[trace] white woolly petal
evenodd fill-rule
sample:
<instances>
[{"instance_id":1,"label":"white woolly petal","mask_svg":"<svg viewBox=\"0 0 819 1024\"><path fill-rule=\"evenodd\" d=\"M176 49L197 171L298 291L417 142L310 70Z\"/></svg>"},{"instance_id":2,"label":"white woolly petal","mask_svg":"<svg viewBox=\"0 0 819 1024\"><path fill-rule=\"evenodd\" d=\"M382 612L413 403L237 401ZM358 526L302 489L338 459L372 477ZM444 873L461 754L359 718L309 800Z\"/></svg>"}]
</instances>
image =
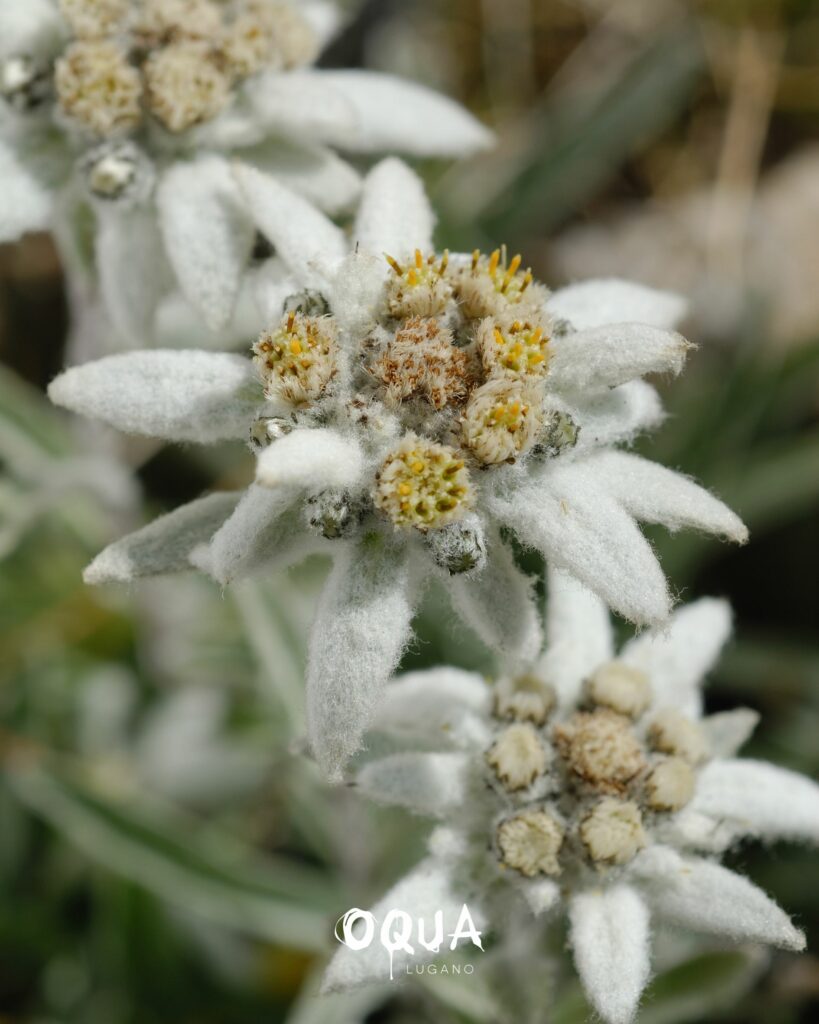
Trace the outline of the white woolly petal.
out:
<instances>
[{"instance_id":1,"label":"white woolly petal","mask_svg":"<svg viewBox=\"0 0 819 1024\"><path fill-rule=\"evenodd\" d=\"M535 601L534 580L526 575L517 567L511 550L497 536L488 540L486 566L478 573L466 575L444 575L443 581L457 613L489 647L505 656L513 667L521 667L530 663L537 657L542 645L539 609Z\"/></svg>"},{"instance_id":2,"label":"white woolly petal","mask_svg":"<svg viewBox=\"0 0 819 1024\"><path fill-rule=\"evenodd\" d=\"M163 177L157 190L157 201L167 253L183 292L213 330L223 327L231 317L244 271L252 250L254 239L253 223L244 207L227 163L219 157L203 156L190 163L176 163Z\"/></svg>"},{"instance_id":3,"label":"white woolly petal","mask_svg":"<svg viewBox=\"0 0 819 1024\"><path fill-rule=\"evenodd\" d=\"M55 5L49 0L25 0L21 2L12 0L0 4L0 57L13 56L22 53L40 52L54 48L65 34L65 27Z\"/></svg>"},{"instance_id":4,"label":"white woolly petal","mask_svg":"<svg viewBox=\"0 0 819 1024\"><path fill-rule=\"evenodd\" d=\"M384 283L389 268L383 257L364 253L353 253L341 261L330 282L326 295L343 338L345 334L353 337L367 332L374 324L381 311L384 295Z\"/></svg>"},{"instance_id":5,"label":"white woolly petal","mask_svg":"<svg viewBox=\"0 0 819 1024\"><path fill-rule=\"evenodd\" d=\"M683 297L673 293L618 279L595 279L570 285L553 293L547 303L547 309L553 316L569 321L575 329L580 330L618 323L641 323L664 329L675 328L687 312L687 302Z\"/></svg>"},{"instance_id":6,"label":"white woolly petal","mask_svg":"<svg viewBox=\"0 0 819 1024\"><path fill-rule=\"evenodd\" d=\"M441 953L449 949L449 935L455 931L465 898L449 866L429 856L393 887L370 911L376 919L376 932L373 942L365 949L353 950L345 946L338 950L328 966L323 983L323 992L342 991L376 981L389 981L391 974L396 978L403 976L408 963L421 964L435 958L439 954L428 950L415 941L417 932L414 927L411 940L414 956L402 951L396 951L392 958L379 940L380 927L390 910L403 910L414 920L423 918L426 941L431 941L434 931L433 924L436 912L442 910L444 939ZM475 903L470 900L469 908L477 928L483 928L483 916Z\"/></svg>"},{"instance_id":7,"label":"white woolly petal","mask_svg":"<svg viewBox=\"0 0 819 1024\"><path fill-rule=\"evenodd\" d=\"M658 427L663 421L665 416L660 397L652 386L641 380L635 380L595 395L590 399L577 401L576 406L580 428L577 450L631 442L642 432Z\"/></svg>"},{"instance_id":8,"label":"white woolly petal","mask_svg":"<svg viewBox=\"0 0 819 1024\"><path fill-rule=\"evenodd\" d=\"M537 670L555 687L561 707L572 707L577 703L583 682L596 667L612 659L614 652L612 628L608 608L599 597L571 576L550 567L547 572L546 651Z\"/></svg>"},{"instance_id":9,"label":"white woolly petal","mask_svg":"<svg viewBox=\"0 0 819 1024\"><path fill-rule=\"evenodd\" d=\"M179 351L155 350L118 354L66 370L51 383L47 393L53 402L74 412L101 420L125 432L169 440L205 443L246 437L262 396L251 362L243 356L192 350Z\"/></svg>"},{"instance_id":10,"label":"white woolly petal","mask_svg":"<svg viewBox=\"0 0 819 1024\"><path fill-rule=\"evenodd\" d=\"M561 896L560 886L555 882L549 879L528 879L521 877L514 879L515 886L523 897L532 913L537 917L548 913L557 907L560 902Z\"/></svg>"},{"instance_id":11,"label":"white woolly petal","mask_svg":"<svg viewBox=\"0 0 819 1024\"><path fill-rule=\"evenodd\" d=\"M725 758L734 756L751 737L760 719L759 713L749 708L737 708L732 710L711 715L702 720L701 724L708 741L708 749L711 756Z\"/></svg>"},{"instance_id":12,"label":"white woolly petal","mask_svg":"<svg viewBox=\"0 0 819 1024\"><path fill-rule=\"evenodd\" d=\"M589 1000L607 1024L628 1024L634 1016L642 993L647 983L650 969L649 913L640 896L632 889L624 885L613 885L590 890L573 897L569 905L570 939L574 954L574 961Z\"/></svg>"},{"instance_id":13,"label":"white woolly petal","mask_svg":"<svg viewBox=\"0 0 819 1024\"><path fill-rule=\"evenodd\" d=\"M324 137L326 141L334 143L344 150L363 153L378 152L395 152L417 156L461 157L489 148L495 136L472 115L456 102L424 86L388 74L364 70L321 70L312 74L351 105L356 115L356 121L351 134L342 129Z\"/></svg>"},{"instance_id":14,"label":"white woolly petal","mask_svg":"<svg viewBox=\"0 0 819 1024\"><path fill-rule=\"evenodd\" d=\"M14 241L27 232L43 230L48 227L52 209L52 199L45 187L24 168L11 148L0 141L0 180L3 184L0 193L0 243Z\"/></svg>"},{"instance_id":15,"label":"white woolly petal","mask_svg":"<svg viewBox=\"0 0 819 1024\"><path fill-rule=\"evenodd\" d=\"M278 254L304 285L321 288L327 284L326 277L320 267L340 261L347 254L348 246L343 232L322 213L304 199L281 185L273 178L249 166L236 163L234 170L246 200L249 211L259 229L275 247Z\"/></svg>"},{"instance_id":16,"label":"white woolly petal","mask_svg":"<svg viewBox=\"0 0 819 1024\"><path fill-rule=\"evenodd\" d=\"M327 775L337 780L347 759L360 747L384 685L396 667L409 637L415 594L406 552L379 535L356 545L346 545L340 553L321 597L309 642L307 680L308 737L316 760Z\"/></svg>"},{"instance_id":17,"label":"white woolly petal","mask_svg":"<svg viewBox=\"0 0 819 1024\"><path fill-rule=\"evenodd\" d=\"M680 334L637 323L621 323L598 327L554 337L550 343L551 355L549 370L549 386L558 391L584 391L594 389L602 390L651 373L680 373L690 345Z\"/></svg>"},{"instance_id":18,"label":"white woolly petal","mask_svg":"<svg viewBox=\"0 0 819 1024\"><path fill-rule=\"evenodd\" d=\"M244 495L233 513L214 536L210 548L207 570L223 585L253 573L270 561L281 547L292 540L294 530L292 518L284 516L297 499L299 491L291 488L282 488L275 491L252 485Z\"/></svg>"},{"instance_id":19,"label":"white woolly petal","mask_svg":"<svg viewBox=\"0 0 819 1024\"><path fill-rule=\"evenodd\" d=\"M359 244L364 251L380 256L386 253L400 260L419 248L425 255L432 250L435 218L423 184L417 175L402 161L392 158L381 162L371 171L364 182L362 198L353 233L353 242Z\"/></svg>"},{"instance_id":20,"label":"white woolly petal","mask_svg":"<svg viewBox=\"0 0 819 1024\"><path fill-rule=\"evenodd\" d=\"M472 761L469 755L458 753L425 753L409 752L395 754L368 762L356 775L355 784L358 790L368 798L382 804L400 806L428 816L443 817L463 807L470 795L469 788Z\"/></svg>"},{"instance_id":21,"label":"white woolly petal","mask_svg":"<svg viewBox=\"0 0 819 1024\"><path fill-rule=\"evenodd\" d=\"M732 621L730 606L723 600L706 598L679 608L673 615L666 628L661 631L641 634L626 644L620 656L624 662L647 673L652 683L653 705L655 709L675 707L687 714L697 717L701 712L701 689L705 677L718 658L731 633Z\"/></svg>"},{"instance_id":22,"label":"white woolly petal","mask_svg":"<svg viewBox=\"0 0 819 1024\"><path fill-rule=\"evenodd\" d=\"M106 308L117 331L132 345L147 346L154 337L157 308L171 281L170 270L164 257L162 238L156 220L143 210L119 210L114 208L100 210L96 249L96 260L101 289Z\"/></svg>"},{"instance_id":23,"label":"white woolly petal","mask_svg":"<svg viewBox=\"0 0 819 1024\"><path fill-rule=\"evenodd\" d=\"M317 145L289 145L280 139L257 148L243 155L245 160L276 179L327 213L333 214L345 211L355 204L361 190L361 177L355 169L331 150Z\"/></svg>"},{"instance_id":24,"label":"white woolly petal","mask_svg":"<svg viewBox=\"0 0 819 1024\"><path fill-rule=\"evenodd\" d=\"M364 457L361 447L355 439L328 428L298 429L271 444L262 452L257 461L256 482L263 487L301 489L315 493L328 488L353 488L360 482L364 469Z\"/></svg>"},{"instance_id":25,"label":"white woolly petal","mask_svg":"<svg viewBox=\"0 0 819 1024\"><path fill-rule=\"evenodd\" d=\"M337 143L339 139L356 130L357 114L353 104L319 73L311 70L280 72L263 72L252 77L244 86L244 95L251 106L256 123L270 134L301 141Z\"/></svg>"},{"instance_id":26,"label":"white woolly petal","mask_svg":"<svg viewBox=\"0 0 819 1024\"><path fill-rule=\"evenodd\" d=\"M819 786L809 778L783 768L759 760L714 760L705 765L699 774L696 794L689 808L719 821L726 819L742 834L769 839L786 839L819 842Z\"/></svg>"},{"instance_id":27,"label":"white woolly petal","mask_svg":"<svg viewBox=\"0 0 819 1024\"><path fill-rule=\"evenodd\" d=\"M334 38L342 24L342 17L338 5L328 0L309 0L299 4L299 12L309 23L317 37L322 48Z\"/></svg>"},{"instance_id":28,"label":"white woolly petal","mask_svg":"<svg viewBox=\"0 0 819 1024\"><path fill-rule=\"evenodd\" d=\"M249 334L258 333L265 328L279 321L283 314L285 301L291 296L299 292L301 287L284 263L274 257L265 261L257 268L246 275L245 284L252 292L255 307L258 311L258 329Z\"/></svg>"},{"instance_id":29,"label":"white woolly petal","mask_svg":"<svg viewBox=\"0 0 819 1024\"><path fill-rule=\"evenodd\" d=\"M496 519L513 529L522 543L540 550L551 565L567 572L598 594L616 611L634 622L646 624L663 622L669 614L670 600L664 575L650 546L630 516L604 491L595 485L593 475L583 469L583 462L569 468L555 469L515 491L509 496L492 499L491 507Z\"/></svg>"},{"instance_id":30,"label":"white woolly petal","mask_svg":"<svg viewBox=\"0 0 819 1024\"><path fill-rule=\"evenodd\" d=\"M709 492L683 475L651 461L626 452L608 451L594 455L594 470L598 477L632 515L640 521L660 524L673 531L683 528L691 528L718 535L739 543L745 543L748 538L748 530L737 515Z\"/></svg>"},{"instance_id":31,"label":"white woolly petal","mask_svg":"<svg viewBox=\"0 0 819 1024\"><path fill-rule=\"evenodd\" d=\"M87 584L100 584L112 582L128 582L138 578L192 569L189 557L194 548L210 539L233 511L239 498L237 493L215 493L185 505L157 519L142 529L123 538L103 550L85 570L84 579Z\"/></svg>"},{"instance_id":32,"label":"white woolly petal","mask_svg":"<svg viewBox=\"0 0 819 1024\"><path fill-rule=\"evenodd\" d=\"M373 719L373 728L385 732L451 745L483 748L490 740L490 732L483 718L488 715L491 705L491 690L482 677L456 668L442 667L422 672L410 673L388 683Z\"/></svg>"},{"instance_id":33,"label":"white woolly petal","mask_svg":"<svg viewBox=\"0 0 819 1024\"><path fill-rule=\"evenodd\" d=\"M792 925L788 917L764 892L742 876L710 861L682 857L668 847L656 846L642 852L632 863L630 872L642 880L653 911L671 922L695 931L724 935L737 942L756 941L798 951L805 947L804 935Z\"/></svg>"}]
</instances>

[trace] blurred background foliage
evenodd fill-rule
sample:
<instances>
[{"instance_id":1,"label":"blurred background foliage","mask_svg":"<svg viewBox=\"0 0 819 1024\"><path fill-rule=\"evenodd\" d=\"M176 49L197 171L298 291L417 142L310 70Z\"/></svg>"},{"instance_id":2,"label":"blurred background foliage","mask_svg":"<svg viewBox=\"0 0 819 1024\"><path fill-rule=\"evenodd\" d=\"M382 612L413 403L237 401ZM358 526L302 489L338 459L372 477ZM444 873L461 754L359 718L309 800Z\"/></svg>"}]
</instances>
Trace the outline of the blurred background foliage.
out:
<instances>
[{"instance_id":1,"label":"blurred background foliage","mask_svg":"<svg viewBox=\"0 0 819 1024\"><path fill-rule=\"evenodd\" d=\"M576 982L515 977L514 965L490 953L467 981L429 976L410 987L321 1002L313 996L336 918L349 906L364 906L417 858L422 828L399 813L372 810L347 791L327 792L301 751L303 643L324 565L224 592L197 578L166 580L123 591L85 589L80 570L107 541L208 488L234 486L248 477L248 462L231 450L161 450L69 422L48 406L41 391L64 361L68 309L59 263L49 239L37 236L0 250L0 919L0 1023L7 1024L186 1024L521 1021L578 1024L589 1016ZM441 213L439 243L460 249L508 243L553 285L585 276L615 274L686 292L693 302L687 333L700 344L683 379L661 382L671 416L644 450L710 485L745 517L753 542L739 552L693 537L652 535L680 597L726 594L737 608L737 636L709 686L711 709L746 704L764 713L748 752L816 776L819 765L819 289L819 7L810 0L372 0L351 5L348 27L323 59L330 66L368 65L420 79L461 99L498 130L498 149L467 165L422 167ZM710 948L678 938L665 941L640 1024L706 1021L808 1022L819 1010L819 959ZM734 860L780 900L819 949L819 875L815 858L800 849L745 846ZM405 662L414 667L446 661L491 672L491 661L433 593L418 621L419 638ZM499 1007L495 997L512 979L517 992Z\"/></svg>"}]
</instances>

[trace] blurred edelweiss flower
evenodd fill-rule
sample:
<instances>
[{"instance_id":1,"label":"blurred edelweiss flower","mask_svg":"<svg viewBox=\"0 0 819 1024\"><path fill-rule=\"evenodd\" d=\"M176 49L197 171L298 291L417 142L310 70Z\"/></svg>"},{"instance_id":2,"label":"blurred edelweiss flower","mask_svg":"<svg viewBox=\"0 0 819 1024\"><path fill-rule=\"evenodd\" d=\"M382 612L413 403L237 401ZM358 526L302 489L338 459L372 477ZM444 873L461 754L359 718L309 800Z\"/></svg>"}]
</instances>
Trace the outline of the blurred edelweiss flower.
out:
<instances>
[{"instance_id":1,"label":"blurred edelweiss flower","mask_svg":"<svg viewBox=\"0 0 819 1024\"><path fill-rule=\"evenodd\" d=\"M69 268L95 260L102 295L114 326L127 342L143 344L158 332L157 309L178 287L209 328L221 329L230 322L254 248L254 227L229 168L235 158L277 176L333 214L354 205L360 186L359 172L332 151L337 147L351 153L395 151L421 156L464 156L487 146L491 134L456 103L416 84L372 71L323 71L310 67L340 23L335 6L322 0L29 0L0 4L0 169L4 185L0 201L0 243L32 230L54 229ZM80 244L78 207L90 202L96 218L93 254ZM257 271L275 273L275 261Z\"/></svg>"},{"instance_id":2,"label":"blurred edelweiss flower","mask_svg":"<svg viewBox=\"0 0 819 1024\"><path fill-rule=\"evenodd\" d=\"M445 582L457 612L493 649L522 663L532 659L542 644L531 582L517 567L501 531L506 530L599 593L614 609L637 623L662 623L672 605L664 575L636 520L697 528L743 542L747 534L740 520L715 498L682 475L612 448L662 420L659 396L640 376L681 370L688 344L669 328L682 310L677 297L614 281L584 283L550 295L515 258L432 254L433 216L419 181L404 164L389 159L370 172L353 234L353 253L345 235L319 211L255 169L235 169L258 225L289 270L267 297L275 322L254 346L254 359L198 351L130 353L71 369L51 384L54 402L134 433L189 443L248 438L258 454L256 481L245 494L215 494L187 505L105 550L86 571L89 583L122 580L198 566L225 584L253 572L292 564L314 550L331 550L337 557L312 630L308 676L308 719L312 749L325 770L335 775L358 748L372 707L410 637L410 622L423 585L433 575Z\"/></svg>"},{"instance_id":3,"label":"blurred edelweiss flower","mask_svg":"<svg viewBox=\"0 0 819 1024\"><path fill-rule=\"evenodd\" d=\"M677 611L664 631L643 633L615 654L607 611L597 598L564 574L550 572L546 652L521 675L503 677L490 688L481 677L448 667L411 674L390 684L373 724L379 753L358 767L354 778L360 792L379 802L402 806L448 823L432 833L428 857L372 908L377 920L387 908L405 906L428 918L441 908L448 916L465 901L495 927L514 926L514 910L547 916L566 910L575 963L591 1002L605 1022L630 1022L650 973L650 923L668 923L741 941L757 941L799 951L805 940L781 909L747 879L719 865L715 858L743 836L819 841L819 787L805 777L761 762L734 758L755 727L757 714L745 708L702 717L701 684L730 632L730 611L723 601L704 599ZM384 978L386 952L375 944L365 950L340 949L327 970L325 988L342 989ZM397 950L399 972L409 955ZM433 957L416 946L415 958Z\"/></svg>"}]
</instances>

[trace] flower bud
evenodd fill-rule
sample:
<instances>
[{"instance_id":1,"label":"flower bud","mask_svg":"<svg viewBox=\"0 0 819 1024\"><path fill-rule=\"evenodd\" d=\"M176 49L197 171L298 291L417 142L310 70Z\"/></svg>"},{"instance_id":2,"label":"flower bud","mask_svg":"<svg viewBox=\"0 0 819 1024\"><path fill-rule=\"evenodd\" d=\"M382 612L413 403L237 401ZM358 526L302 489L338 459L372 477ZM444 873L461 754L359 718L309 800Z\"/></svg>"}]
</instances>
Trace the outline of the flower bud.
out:
<instances>
[{"instance_id":1,"label":"flower bud","mask_svg":"<svg viewBox=\"0 0 819 1024\"><path fill-rule=\"evenodd\" d=\"M0 62L0 95L9 106L21 113L33 110L47 100L51 87L51 78L48 66L29 55L21 54L8 57Z\"/></svg>"},{"instance_id":2,"label":"flower bud","mask_svg":"<svg viewBox=\"0 0 819 1024\"><path fill-rule=\"evenodd\" d=\"M641 746L631 727L629 720L605 707L591 712L576 712L565 722L555 728L554 737L558 750L571 773L595 790L606 793L621 793L630 781L646 766Z\"/></svg>"},{"instance_id":3,"label":"flower bud","mask_svg":"<svg viewBox=\"0 0 819 1024\"><path fill-rule=\"evenodd\" d=\"M249 442L252 450L258 453L262 451L272 443L292 432L294 425L291 421L282 417L272 416L258 418L251 428Z\"/></svg>"},{"instance_id":4,"label":"flower bud","mask_svg":"<svg viewBox=\"0 0 819 1024\"><path fill-rule=\"evenodd\" d=\"M444 312L452 296L452 286L447 277L448 253L444 253L439 262L434 253L425 259L420 250L416 250L413 261L404 266L388 255L387 259L393 271L387 283L387 308L390 315L398 319L418 317L436 317Z\"/></svg>"},{"instance_id":5,"label":"flower bud","mask_svg":"<svg viewBox=\"0 0 819 1024\"><path fill-rule=\"evenodd\" d=\"M374 500L377 507L387 514L397 527L414 527L423 531L442 527L461 518L468 508L472 497L471 481L463 459L451 448L408 433L387 458L377 473Z\"/></svg>"},{"instance_id":6,"label":"flower bud","mask_svg":"<svg viewBox=\"0 0 819 1024\"><path fill-rule=\"evenodd\" d=\"M491 380L472 393L461 422L461 435L464 443L483 464L492 465L514 460L533 445L538 435L542 422L540 389L535 385L516 380L499 379Z\"/></svg>"},{"instance_id":7,"label":"flower bud","mask_svg":"<svg viewBox=\"0 0 819 1024\"><path fill-rule=\"evenodd\" d=\"M595 705L606 707L622 715L637 719L644 713L651 701L651 687L646 674L621 662L613 661L604 664L594 671L585 684L585 694L588 701Z\"/></svg>"},{"instance_id":8,"label":"flower bud","mask_svg":"<svg viewBox=\"0 0 819 1024\"><path fill-rule=\"evenodd\" d=\"M145 153L130 141L122 141L102 145L93 149L84 156L80 164L88 191L93 198L110 202L131 203L146 199L152 190L154 179L153 168Z\"/></svg>"},{"instance_id":9,"label":"flower bud","mask_svg":"<svg viewBox=\"0 0 819 1024\"><path fill-rule=\"evenodd\" d=\"M437 565L452 575L464 574L482 569L486 563L486 553L483 530L479 520L474 516L469 516L462 521L448 525L436 530L429 531L425 536L425 542Z\"/></svg>"},{"instance_id":10,"label":"flower bud","mask_svg":"<svg viewBox=\"0 0 819 1024\"><path fill-rule=\"evenodd\" d=\"M505 819L498 827L496 837L503 864L529 878L541 875L559 876L561 870L558 857L564 838L564 829L554 816L542 810L528 810Z\"/></svg>"},{"instance_id":11,"label":"flower bud","mask_svg":"<svg viewBox=\"0 0 819 1024\"><path fill-rule=\"evenodd\" d=\"M543 415L543 425L537 440L531 450L532 457L539 459L548 459L558 456L564 451L572 448L577 444L580 428L570 415L560 411L554 410Z\"/></svg>"},{"instance_id":12,"label":"flower bud","mask_svg":"<svg viewBox=\"0 0 819 1024\"><path fill-rule=\"evenodd\" d=\"M537 726L543 726L556 705L556 695L553 687L534 674L523 674L515 677L502 679L495 685L494 708L496 717L520 721L528 721Z\"/></svg>"},{"instance_id":13,"label":"flower bud","mask_svg":"<svg viewBox=\"0 0 819 1024\"><path fill-rule=\"evenodd\" d=\"M549 760L548 753L536 731L530 724L515 724L503 729L486 755L487 762L502 785L511 792L525 789L533 783L537 778L545 773Z\"/></svg>"},{"instance_id":14,"label":"flower bud","mask_svg":"<svg viewBox=\"0 0 819 1024\"><path fill-rule=\"evenodd\" d=\"M632 802L608 797L599 801L581 823L579 830L580 837L591 860L599 865L621 865L630 861L647 843L639 808Z\"/></svg>"},{"instance_id":15,"label":"flower bud","mask_svg":"<svg viewBox=\"0 0 819 1024\"><path fill-rule=\"evenodd\" d=\"M76 42L67 48L56 64L55 83L59 103L65 114L96 135L106 137L130 131L138 125L142 117L141 103L143 88L139 71L130 64L126 52L115 42L104 40Z\"/></svg>"},{"instance_id":16,"label":"flower bud","mask_svg":"<svg viewBox=\"0 0 819 1024\"><path fill-rule=\"evenodd\" d=\"M645 784L646 801L651 809L658 811L676 812L689 803L695 792L695 777L691 765L680 757L670 757L659 762L650 773Z\"/></svg>"},{"instance_id":17,"label":"flower bud","mask_svg":"<svg viewBox=\"0 0 819 1024\"><path fill-rule=\"evenodd\" d=\"M345 492L329 490L307 498L306 509L307 521L310 528L330 540L343 538L352 534L360 524L364 513L364 504Z\"/></svg>"}]
</instances>

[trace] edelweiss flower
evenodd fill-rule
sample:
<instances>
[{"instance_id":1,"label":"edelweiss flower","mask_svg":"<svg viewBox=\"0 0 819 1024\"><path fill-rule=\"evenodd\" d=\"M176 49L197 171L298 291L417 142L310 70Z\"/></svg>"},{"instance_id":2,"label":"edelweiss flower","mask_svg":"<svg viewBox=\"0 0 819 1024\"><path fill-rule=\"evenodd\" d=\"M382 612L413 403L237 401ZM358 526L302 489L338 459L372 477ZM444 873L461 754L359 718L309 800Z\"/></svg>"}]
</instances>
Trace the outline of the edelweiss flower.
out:
<instances>
[{"instance_id":1,"label":"edelweiss flower","mask_svg":"<svg viewBox=\"0 0 819 1024\"><path fill-rule=\"evenodd\" d=\"M757 714L745 708L703 717L700 686L730 632L730 611L723 601L705 599L678 610L664 631L643 633L615 655L607 612L599 600L565 575L550 573L546 653L523 675L503 677L490 688L481 677L449 668L411 674L389 685L375 722L381 753L358 769L355 782L363 795L448 822L431 835L428 856L371 910L378 921L394 906L430 920L438 909L453 921L465 900L480 920L501 929L518 914L567 915L575 964L594 1009L610 1024L630 1022L650 974L650 927L665 923L738 941L756 941L799 951L805 939L776 904L745 878L719 865L716 857L743 836L819 841L819 787L808 779L772 765L734 757L757 723ZM390 967L385 950L376 943L364 950L340 949L328 968L324 986L332 991L383 979ZM399 949L392 969L402 971L410 957ZM415 946L418 961L435 954Z\"/></svg>"},{"instance_id":2,"label":"edelweiss flower","mask_svg":"<svg viewBox=\"0 0 819 1024\"><path fill-rule=\"evenodd\" d=\"M145 352L113 357L69 371L51 385L53 401L131 432L187 442L249 437L259 453L255 485L244 495L214 495L185 507L105 551L88 570L88 581L123 580L196 563L224 584L267 567L289 565L311 550L330 549L337 557L313 627L308 675L308 712L311 746L324 768L334 774L358 747L370 709L401 656L422 585L432 575L442 579L460 616L491 646L517 660L533 659L542 642L530 580L518 570L500 531L504 528L600 593L612 607L635 622L662 622L671 608L665 577L635 520L698 528L742 541L746 529L724 505L686 478L630 454L609 450L662 419L658 396L640 375L681 369L688 345L667 327L681 310L676 297L613 281L575 286L550 296L514 258L432 254L432 214L418 179L400 162L388 159L369 175L352 240L314 208L256 170L238 170L249 206L291 273L267 295L273 323L254 348L254 360L202 352Z\"/></svg>"},{"instance_id":3,"label":"edelweiss flower","mask_svg":"<svg viewBox=\"0 0 819 1024\"><path fill-rule=\"evenodd\" d=\"M277 176L333 214L353 206L360 187L359 172L333 152L334 147L353 153L396 151L421 156L462 156L486 147L491 134L457 104L415 84L376 72L316 70L309 68L338 25L335 6L322 0L29 0L0 4L0 242L11 241L30 230L53 229L69 271L88 273L93 266L113 326L129 343L143 345L163 329L158 309L177 306L178 289L209 328L222 329L233 315L243 282L275 275L278 263L270 259L251 272L255 232L229 167L237 159ZM87 238L89 219L96 234L91 246Z\"/></svg>"}]
</instances>

